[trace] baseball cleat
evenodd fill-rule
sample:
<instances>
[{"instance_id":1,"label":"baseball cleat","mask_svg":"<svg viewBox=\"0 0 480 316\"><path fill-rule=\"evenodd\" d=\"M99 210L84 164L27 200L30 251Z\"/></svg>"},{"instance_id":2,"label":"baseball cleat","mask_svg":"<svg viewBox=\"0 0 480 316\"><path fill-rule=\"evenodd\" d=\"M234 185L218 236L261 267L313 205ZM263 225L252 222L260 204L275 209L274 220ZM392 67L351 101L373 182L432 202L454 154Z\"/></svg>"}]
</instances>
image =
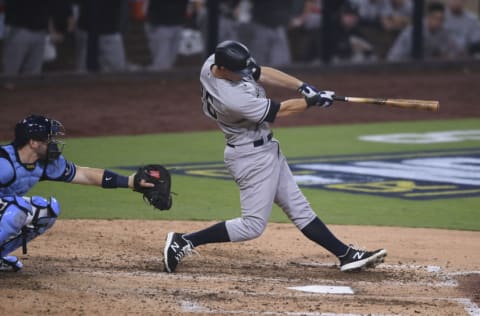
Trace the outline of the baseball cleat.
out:
<instances>
[{"instance_id":1,"label":"baseball cleat","mask_svg":"<svg viewBox=\"0 0 480 316\"><path fill-rule=\"evenodd\" d=\"M7 256L0 258L0 271L8 271L12 270L16 272L23 268L23 264L17 257L13 256Z\"/></svg>"},{"instance_id":2,"label":"baseball cleat","mask_svg":"<svg viewBox=\"0 0 480 316\"><path fill-rule=\"evenodd\" d=\"M379 264L384 262L384 258L387 256L387 252L385 249L381 249L371 252L357 249L350 246L346 254L340 257L340 271L347 271L358 270L364 268L373 268Z\"/></svg>"},{"instance_id":3,"label":"baseball cleat","mask_svg":"<svg viewBox=\"0 0 480 316\"><path fill-rule=\"evenodd\" d=\"M177 266L186 255L190 255L194 247L191 242L183 238L183 234L172 232L167 234L166 242L164 250L164 261L165 271L169 273L173 273Z\"/></svg>"}]
</instances>

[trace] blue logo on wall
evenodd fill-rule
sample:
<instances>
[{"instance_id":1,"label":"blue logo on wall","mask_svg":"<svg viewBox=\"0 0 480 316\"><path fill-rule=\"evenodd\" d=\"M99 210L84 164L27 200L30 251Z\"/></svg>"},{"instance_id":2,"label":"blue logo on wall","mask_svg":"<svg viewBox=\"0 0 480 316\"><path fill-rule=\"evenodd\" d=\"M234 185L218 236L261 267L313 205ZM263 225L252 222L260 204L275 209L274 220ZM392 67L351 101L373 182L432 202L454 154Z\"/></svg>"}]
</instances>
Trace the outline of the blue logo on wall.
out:
<instances>
[{"instance_id":1,"label":"blue logo on wall","mask_svg":"<svg viewBox=\"0 0 480 316\"><path fill-rule=\"evenodd\" d=\"M440 199L444 198L480 196L480 149L476 148L450 150L413 152L385 153L358 155L326 156L288 159L290 167L299 186L306 188L336 191L358 194L366 194L415 200ZM166 166L175 174L190 176L232 180L222 162L209 162L211 163L182 164ZM122 167L126 169L136 169L136 167Z\"/></svg>"}]
</instances>

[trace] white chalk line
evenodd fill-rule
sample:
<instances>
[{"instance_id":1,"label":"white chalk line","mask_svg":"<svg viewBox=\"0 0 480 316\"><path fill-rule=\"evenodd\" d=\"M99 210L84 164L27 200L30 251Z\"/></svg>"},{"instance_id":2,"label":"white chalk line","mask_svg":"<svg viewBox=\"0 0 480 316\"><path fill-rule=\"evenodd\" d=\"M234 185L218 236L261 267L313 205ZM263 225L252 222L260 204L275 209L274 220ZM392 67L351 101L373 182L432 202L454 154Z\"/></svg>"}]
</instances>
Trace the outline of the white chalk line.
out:
<instances>
[{"instance_id":1,"label":"white chalk line","mask_svg":"<svg viewBox=\"0 0 480 316\"><path fill-rule=\"evenodd\" d=\"M286 312L270 311L253 311L231 310L220 310L208 309L194 302L188 301L182 301L181 304L184 312L196 313L209 314L217 314L219 313L223 315L229 314L232 315L238 314L257 315L270 315L274 316L278 315L297 316L361 316L402 316L397 314L374 314L370 313L366 314L342 313L328 313L306 312Z\"/></svg>"},{"instance_id":2,"label":"white chalk line","mask_svg":"<svg viewBox=\"0 0 480 316\"><path fill-rule=\"evenodd\" d=\"M214 281L219 281L224 280L231 281L246 282L258 280L265 282L269 281L277 283L289 283L303 281L289 278L237 277L229 275L209 276L199 276L185 273L181 274L171 274L155 272L139 271L135 271L131 272L114 270L103 270L101 271L74 271L78 273L100 275L111 274L129 276L144 276L165 279L201 280ZM405 286L411 283L416 285L438 287L456 287L459 283L452 277L475 274L480 274L480 271L464 271L450 272L444 271L440 266L424 265L393 265L381 264L379 268L394 270L424 270L425 272L435 274L445 280L441 282L411 282L381 281L385 284L389 284L397 286ZM462 305L469 316L480 316L480 308L468 298L452 298L420 297L406 297L402 298L415 301L422 300L428 301L435 300L442 300L456 303ZM253 314L264 315L297 315L328 316L326 315L339 316L349 315L356 316L360 316L363 314L342 314L308 313L300 312L290 313L268 312L259 312ZM232 311L214 311L202 310L201 313L210 313L243 314L252 312ZM268 291L270 292L252 292L247 294L254 296L273 295L285 295L283 293ZM330 264L316 263L296 263L299 265L317 267L334 267ZM223 293L232 295L245 294L243 291L233 291L223 291ZM197 313L196 308L203 308L198 304L193 308L187 308L186 312ZM332 283L339 283L332 280L328 280L316 279L315 282ZM313 294L298 294L294 296L310 296ZM377 282L360 281L356 283L379 283Z\"/></svg>"},{"instance_id":3,"label":"white chalk line","mask_svg":"<svg viewBox=\"0 0 480 316\"><path fill-rule=\"evenodd\" d=\"M208 276L194 275L189 273L171 274L160 272L138 271L120 271L116 270L86 271L78 270L77 273L83 273L99 275L106 274L111 274L127 276L140 276L164 279L194 280L219 281L225 280L229 281L244 282L257 281L277 283L285 283L290 284L298 282L304 282L304 280L299 278L265 277L258 277L252 276L248 277L242 276L239 277L225 274L220 274ZM441 279L441 281L391 281L387 280L381 281L357 281L357 283L369 284L371 283L398 286L408 286L412 284L420 286L431 287L454 287L458 286L458 282L453 278L456 276L475 274L480 274L480 271L445 272L440 266L424 265L391 265L383 264L378 267L380 269L404 271L406 270L419 271L423 271L427 273L432 273ZM320 267L334 267L330 264L320 263L307 263L301 262L296 264L301 266ZM339 282L331 279L315 279L311 282L322 283L326 283L326 285L339 284Z\"/></svg>"},{"instance_id":4,"label":"white chalk line","mask_svg":"<svg viewBox=\"0 0 480 316\"><path fill-rule=\"evenodd\" d=\"M348 313L347 314L341 313L327 313L305 312L295 312L261 311L263 312L244 310L215 310L206 308L199 304L191 301L182 301L181 303L182 311L195 314L197 313L206 314L236 314L259 315L291 315L326 316L371 316L375 315L380 316L387 316L387 314L374 314L370 313L366 314ZM469 316L480 316L480 310L478 306L468 298L449 298L427 297L396 297L397 300L411 301L413 298L416 302L421 301L429 304L433 300L452 302L461 305ZM401 314L388 314L388 316L401 316ZM391 297L386 297L385 299L391 299ZM365 297L364 295L359 297ZM382 298L381 296L376 298Z\"/></svg>"}]
</instances>

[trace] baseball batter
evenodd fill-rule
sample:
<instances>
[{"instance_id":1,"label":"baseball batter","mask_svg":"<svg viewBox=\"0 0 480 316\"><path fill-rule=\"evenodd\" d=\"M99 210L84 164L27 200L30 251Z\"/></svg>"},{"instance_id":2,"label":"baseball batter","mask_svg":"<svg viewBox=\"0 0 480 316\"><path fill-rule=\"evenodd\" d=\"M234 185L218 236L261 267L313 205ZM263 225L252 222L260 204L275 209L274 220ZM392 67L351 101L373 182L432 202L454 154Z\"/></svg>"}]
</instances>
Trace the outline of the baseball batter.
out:
<instances>
[{"instance_id":1,"label":"baseball batter","mask_svg":"<svg viewBox=\"0 0 480 316\"><path fill-rule=\"evenodd\" d=\"M285 73L270 67L259 67L251 56L247 47L236 41L224 41L217 46L214 53L205 61L200 74L203 108L205 115L214 120L225 135L226 143L224 154L225 165L239 187L242 211L241 217L218 223L203 230L187 234L171 232L167 234L164 255L165 271L174 272L179 262L196 247L209 243L245 241L259 237L266 228L274 202L284 211L289 218L305 236L325 248L339 258L341 271L346 271L374 266L383 261L387 253L382 249L370 252L353 248L337 239L316 215L296 183L286 160L280 149L279 142L274 138L269 125L278 118L302 112L311 107L327 107L333 104L333 91L318 91L313 87ZM263 83L300 91L305 97L278 102L267 97L261 83Z\"/></svg>"}]
</instances>

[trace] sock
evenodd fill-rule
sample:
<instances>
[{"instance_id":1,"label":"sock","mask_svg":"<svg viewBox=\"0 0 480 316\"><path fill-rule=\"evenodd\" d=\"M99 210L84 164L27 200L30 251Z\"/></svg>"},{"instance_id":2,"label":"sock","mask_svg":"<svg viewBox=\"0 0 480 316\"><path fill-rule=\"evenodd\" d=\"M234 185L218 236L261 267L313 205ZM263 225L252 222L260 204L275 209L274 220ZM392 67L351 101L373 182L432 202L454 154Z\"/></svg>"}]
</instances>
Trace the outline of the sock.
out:
<instances>
[{"instance_id":1,"label":"sock","mask_svg":"<svg viewBox=\"0 0 480 316\"><path fill-rule=\"evenodd\" d=\"M194 247L201 245L210 243L214 243L229 242L230 238L227 231L225 222L220 222L203 230L188 234L184 234L184 238L190 241Z\"/></svg>"},{"instance_id":2,"label":"sock","mask_svg":"<svg viewBox=\"0 0 480 316\"><path fill-rule=\"evenodd\" d=\"M302 232L306 237L320 245L329 251L333 254L338 257L343 255L347 252L349 247L335 237L333 234L318 217L315 219L302 230Z\"/></svg>"}]
</instances>

